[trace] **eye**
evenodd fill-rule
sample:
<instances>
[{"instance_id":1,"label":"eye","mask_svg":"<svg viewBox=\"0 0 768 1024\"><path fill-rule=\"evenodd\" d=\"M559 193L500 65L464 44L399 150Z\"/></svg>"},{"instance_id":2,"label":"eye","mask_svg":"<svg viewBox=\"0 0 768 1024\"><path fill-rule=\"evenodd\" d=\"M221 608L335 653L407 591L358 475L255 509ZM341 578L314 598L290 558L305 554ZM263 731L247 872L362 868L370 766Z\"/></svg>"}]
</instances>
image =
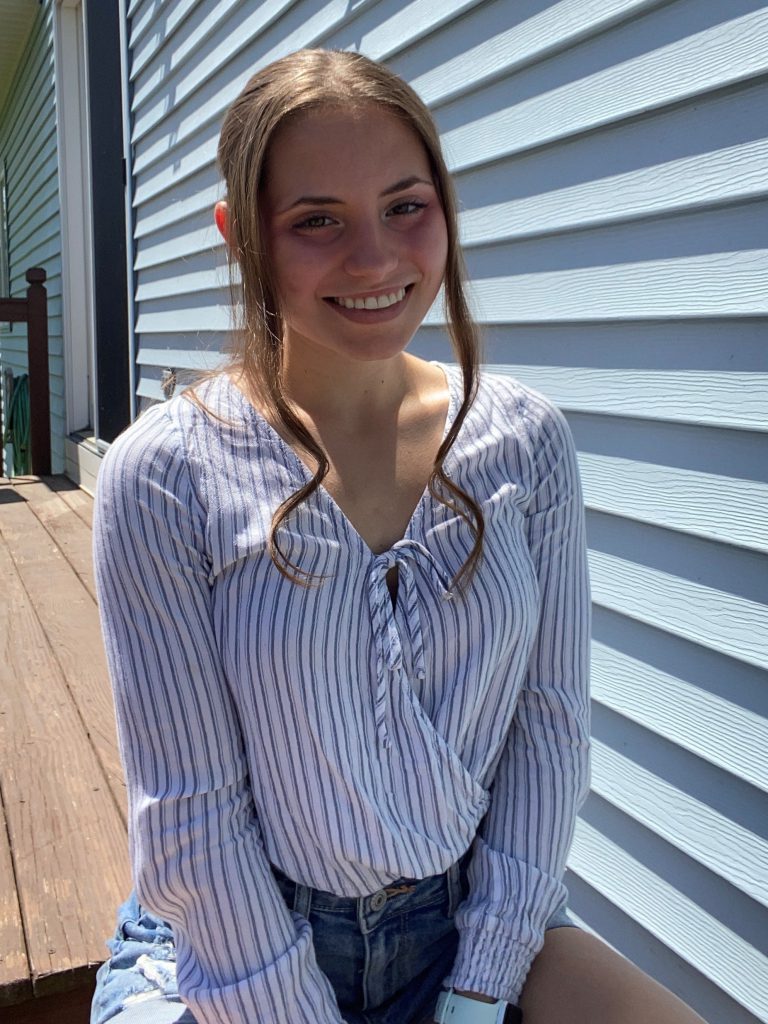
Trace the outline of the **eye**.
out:
<instances>
[{"instance_id":1,"label":"eye","mask_svg":"<svg viewBox=\"0 0 768 1024\"><path fill-rule=\"evenodd\" d=\"M388 214L398 216L409 216L417 213L427 207L427 203L416 200L404 200L391 207Z\"/></svg>"},{"instance_id":2,"label":"eye","mask_svg":"<svg viewBox=\"0 0 768 1024\"><path fill-rule=\"evenodd\" d=\"M293 226L299 230L312 231L324 228L334 223L333 219L327 215L323 214L316 214L308 217Z\"/></svg>"}]
</instances>

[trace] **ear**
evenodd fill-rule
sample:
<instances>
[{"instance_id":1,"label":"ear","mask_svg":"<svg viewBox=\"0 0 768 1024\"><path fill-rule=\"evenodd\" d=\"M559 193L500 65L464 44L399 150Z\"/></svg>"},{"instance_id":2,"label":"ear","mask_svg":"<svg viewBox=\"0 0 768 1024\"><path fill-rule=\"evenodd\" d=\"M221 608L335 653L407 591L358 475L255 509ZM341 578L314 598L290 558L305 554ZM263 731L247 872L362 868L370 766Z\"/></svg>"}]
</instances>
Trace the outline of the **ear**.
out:
<instances>
[{"instance_id":1,"label":"ear","mask_svg":"<svg viewBox=\"0 0 768 1024\"><path fill-rule=\"evenodd\" d=\"M215 204L214 213L214 219L217 227L225 242L229 243L229 212L227 202L222 200Z\"/></svg>"}]
</instances>

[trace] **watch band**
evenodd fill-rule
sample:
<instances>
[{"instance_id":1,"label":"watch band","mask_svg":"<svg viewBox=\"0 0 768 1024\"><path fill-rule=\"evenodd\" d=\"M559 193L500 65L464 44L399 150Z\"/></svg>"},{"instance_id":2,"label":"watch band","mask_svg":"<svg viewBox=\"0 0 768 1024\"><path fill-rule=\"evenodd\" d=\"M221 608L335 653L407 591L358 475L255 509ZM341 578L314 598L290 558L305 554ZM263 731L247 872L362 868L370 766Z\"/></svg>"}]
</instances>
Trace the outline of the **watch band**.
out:
<instances>
[{"instance_id":1,"label":"watch band","mask_svg":"<svg viewBox=\"0 0 768 1024\"><path fill-rule=\"evenodd\" d=\"M436 1011L434 1019L437 1024L504 1024L508 1019L512 1022L523 1020L517 1009L503 1000L489 1003L459 995L452 991L442 991L438 997ZM510 1009L517 1012L512 1015L507 1014Z\"/></svg>"}]
</instances>

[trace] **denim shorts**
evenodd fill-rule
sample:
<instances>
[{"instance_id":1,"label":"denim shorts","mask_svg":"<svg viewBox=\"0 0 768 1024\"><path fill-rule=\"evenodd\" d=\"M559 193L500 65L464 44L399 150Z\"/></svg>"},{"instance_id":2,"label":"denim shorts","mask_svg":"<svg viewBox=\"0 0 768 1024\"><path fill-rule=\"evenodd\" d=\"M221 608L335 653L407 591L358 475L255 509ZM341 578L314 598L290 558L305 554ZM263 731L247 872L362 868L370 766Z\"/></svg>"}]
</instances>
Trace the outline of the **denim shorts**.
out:
<instances>
[{"instance_id":1,"label":"denim shorts","mask_svg":"<svg viewBox=\"0 0 768 1024\"><path fill-rule=\"evenodd\" d=\"M443 874L417 880L403 878L369 896L358 898L341 897L294 883L274 867L273 872L287 906L311 922L316 959L334 988L346 1024L428 1024L432 1021L438 995L454 959L459 936L452 921L457 907L467 893L466 857ZM115 937L107 942L112 956L98 971L89 1024L195 1024L195 1018L179 999L175 971L175 950L171 928L139 905L135 892L119 909ZM574 925L564 908L549 919L548 928Z\"/></svg>"}]
</instances>

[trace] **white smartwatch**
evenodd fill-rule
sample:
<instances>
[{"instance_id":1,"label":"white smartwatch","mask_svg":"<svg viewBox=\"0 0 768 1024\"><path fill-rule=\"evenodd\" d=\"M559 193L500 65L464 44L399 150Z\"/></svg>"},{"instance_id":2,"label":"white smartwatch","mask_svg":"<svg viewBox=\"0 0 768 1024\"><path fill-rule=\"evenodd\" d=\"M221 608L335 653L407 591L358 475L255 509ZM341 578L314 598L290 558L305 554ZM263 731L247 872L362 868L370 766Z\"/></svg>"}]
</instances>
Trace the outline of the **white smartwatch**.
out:
<instances>
[{"instance_id":1,"label":"white smartwatch","mask_svg":"<svg viewBox=\"0 0 768 1024\"><path fill-rule=\"evenodd\" d=\"M514 1024L523 1019L519 1009L503 1000L488 1003L460 995L452 991L442 991L438 997L434 1021L438 1024Z\"/></svg>"}]
</instances>

